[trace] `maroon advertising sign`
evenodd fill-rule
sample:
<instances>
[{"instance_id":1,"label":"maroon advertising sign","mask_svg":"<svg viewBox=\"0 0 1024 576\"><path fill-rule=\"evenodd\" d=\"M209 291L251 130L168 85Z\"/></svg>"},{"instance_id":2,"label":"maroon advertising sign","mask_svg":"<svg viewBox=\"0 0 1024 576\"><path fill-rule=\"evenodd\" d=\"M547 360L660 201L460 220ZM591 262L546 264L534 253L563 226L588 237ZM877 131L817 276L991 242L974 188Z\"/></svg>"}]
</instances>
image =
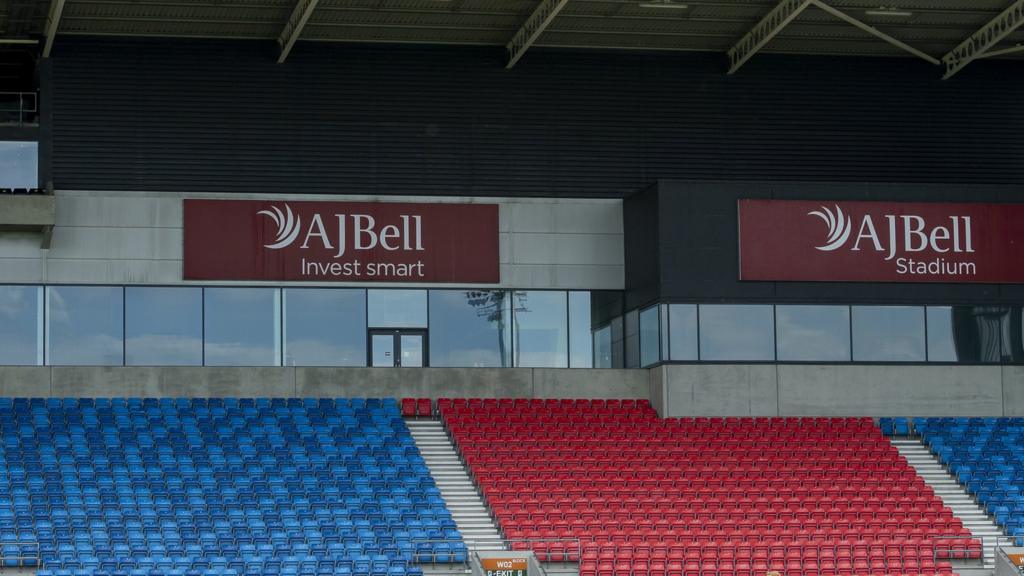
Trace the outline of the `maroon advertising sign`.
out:
<instances>
[{"instance_id":1,"label":"maroon advertising sign","mask_svg":"<svg viewBox=\"0 0 1024 576\"><path fill-rule=\"evenodd\" d=\"M1024 283L1024 204L912 203L846 201L739 200L740 280L879 282L1007 283Z\"/></svg>"},{"instance_id":2,"label":"maroon advertising sign","mask_svg":"<svg viewBox=\"0 0 1024 576\"><path fill-rule=\"evenodd\" d=\"M494 204L398 203L202 200L184 199L184 278L191 280L271 280L480 283L499 283L498 206Z\"/></svg>"}]
</instances>

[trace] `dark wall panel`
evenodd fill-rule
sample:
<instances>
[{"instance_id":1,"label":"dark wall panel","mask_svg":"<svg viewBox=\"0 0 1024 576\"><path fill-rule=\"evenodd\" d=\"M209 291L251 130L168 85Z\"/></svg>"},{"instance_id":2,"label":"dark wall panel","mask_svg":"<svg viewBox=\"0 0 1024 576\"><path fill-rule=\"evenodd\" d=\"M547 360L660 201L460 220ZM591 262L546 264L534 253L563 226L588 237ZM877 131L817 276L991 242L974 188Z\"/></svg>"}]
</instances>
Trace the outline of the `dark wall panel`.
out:
<instances>
[{"instance_id":1,"label":"dark wall panel","mask_svg":"<svg viewBox=\"0 0 1024 576\"><path fill-rule=\"evenodd\" d=\"M623 227L630 232L624 235L624 252L626 288L632 300L643 302L657 300L661 286L661 265L660 250L662 227L659 216L659 188L655 185L626 198L623 203Z\"/></svg>"},{"instance_id":2,"label":"dark wall panel","mask_svg":"<svg viewBox=\"0 0 1024 576\"><path fill-rule=\"evenodd\" d=\"M737 75L725 76L722 54L532 50L511 72L502 68L499 49L329 44L300 44L284 65L275 64L276 48L272 42L61 38L44 89L52 98L54 181L61 189L407 194L625 196L660 178L871 182L1024 183L1024 118L1018 112L1024 89L1021 62L978 61L949 81L939 80L941 70L914 59L811 57L757 55Z\"/></svg>"},{"instance_id":3,"label":"dark wall panel","mask_svg":"<svg viewBox=\"0 0 1024 576\"><path fill-rule=\"evenodd\" d=\"M837 200L984 202L1024 202L1024 186L976 186L956 185L816 183L788 182L693 182L665 181L659 183L657 208L660 221L660 256L661 282L659 298L672 301L721 302L759 301L764 302L907 303L966 304L1002 302L1020 304L1024 299L1024 285L794 282L761 282L739 281L737 200L743 198ZM627 294L627 308L639 306L652 300L648 291L630 290ZM627 246L631 234L647 235L647 231L629 228L627 219Z\"/></svg>"}]
</instances>

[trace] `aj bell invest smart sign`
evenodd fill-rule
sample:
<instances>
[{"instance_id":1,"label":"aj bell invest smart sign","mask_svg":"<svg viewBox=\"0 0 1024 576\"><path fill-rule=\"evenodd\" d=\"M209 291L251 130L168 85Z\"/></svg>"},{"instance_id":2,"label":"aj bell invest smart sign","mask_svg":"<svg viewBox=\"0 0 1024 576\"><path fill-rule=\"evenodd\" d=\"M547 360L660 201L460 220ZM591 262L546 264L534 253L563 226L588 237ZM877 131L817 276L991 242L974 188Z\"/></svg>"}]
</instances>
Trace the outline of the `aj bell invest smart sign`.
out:
<instances>
[{"instance_id":1,"label":"aj bell invest smart sign","mask_svg":"<svg viewBox=\"0 0 1024 576\"><path fill-rule=\"evenodd\" d=\"M739 200L740 280L984 283L1024 283L1024 204L914 203L759 200Z\"/></svg>"},{"instance_id":2,"label":"aj bell invest smart sign","mask_svg":"<svg viewBox=\"0 0 1024 576\"><path fill-rule=\"evenodd\" d=\"M494 283L500 280L498 246L498 206L493 204L447 204L202 200L184 199L184 278L196 280L279 280Z\"/></svg>"}]
</instances>

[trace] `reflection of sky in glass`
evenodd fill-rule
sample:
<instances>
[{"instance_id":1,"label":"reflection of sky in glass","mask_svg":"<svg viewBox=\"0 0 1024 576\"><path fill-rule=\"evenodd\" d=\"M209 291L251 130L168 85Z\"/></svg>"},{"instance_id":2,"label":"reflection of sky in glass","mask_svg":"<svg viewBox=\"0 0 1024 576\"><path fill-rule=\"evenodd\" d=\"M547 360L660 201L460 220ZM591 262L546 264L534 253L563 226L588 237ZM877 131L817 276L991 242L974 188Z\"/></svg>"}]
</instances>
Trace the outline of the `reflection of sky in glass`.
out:
<instances>
[{"instance_id":1,"label":"reflection of sky in glass","mask_svg":"<svg viewBox=\"0 0 1024 576\"><path fill-rule=\"evenodd\" d=\"M39 338L39 314L40 288L33 286L0 286L0 365L35 365L40 363Z\"/></svg>"},{"instance_id":2,"label":"reflection of sky in glass","mask_svg":"<svg viewBox=\"0 0 1024 576\"><path fill-rule=\"evenodd\" d=\"M593 355L591 347L591 297L590 292L582 291L573 291L568 293L569 303L569 321L570 367L577 368L590 368L593 364Z\"/></svg>"},{"instance_id":3,"label":"reflection of sky in glass","mask_svg":"<svg viewBox=\"0 0 1024 576\"><path fill-rule=\"evenodd\" d=\"M701 359L705 360L774 361L774 331L772 305L701 305L699 309L700 321L700 347Z\"/></svg>"},{"instance_id":4,"label":"reflection of sky in glass","mask_svg":"<svg viewBox=\"0 0 1024 576\"><path fill-rule=\"evenodd\" d=\"M611 333L611 326L606 326L593 332L593 339L595 366L597 368L612 368Z\"/></svg>"},{"instance_id":5,"label":"reflection of sky in glass","mask_svg":"<svg viewBox=\"0 0 1024 576\"><path fill-rule=\"evenodd\" d=\"M791 361L850 361L849 308L844 306L781 305L776 307L777 339L777 348L778 360Z\"/></svg>"},{"instance_id":6,"label":"reflection of sky in glass","mask_svg":"<svg viewBox=\"0 0 1024 576\"><path fill-rule=\"evenodd\" d=\"M205 293L205 364L216 366L277 366L277 329L278 311L275 305L277 290L270 288L206 288Z\"/></svg>"},{"instance_id":7,"label":"reflection of sky in glass","mask_svg":"<svg viewBox=\"0 0 1024 576\"><path fill-rule=\"evenodd\" d=\"M47 289L48 295L47 317L48 321L47 341L48 345L47 363L54 365L123 365L123 289L119 287L52 286Z\"/></svg>"},{"instance_id":8,"label":"reflection of sky in glass","mask_svg":"<svg viewBox=\"0 0 1024 576\"><path fill-rule=\"evenodd\" d=\"M952 307L946 306L928 306L927 311L927 337L928 357L929 361L948 361L952 362L958 359L953 337Z\"/></svg>"},{"instance_id":9,"label":"reflection of sky in glass","mask_svg":"<svg viewBox=\"0 0 1024 576\"><path fill-rule=\"evenodd\" d=\"M366 291L361 289L286 289L284 294L285 302L285 364L300 366L366 366Z\"/></svg>"},{"instance_id":10,"label":"reflection of sky in glass","mask_svg":"<svg viewBox=\"0 0 1024 576\"><path fill-rule=\"evenodd\" d=\"M370 328L427 328L427 290L405 289L372 289L367 291L368 323Z\"/></svg>"},{"instance_id":11,"label":"reflection of sky in glass","mask_svg":"<svg viewBox=\"0 0 1024 576\"><path fill-rule=\"evenodd\" d=\"M671 360L698 360L697 315L697 306L693 304L671 304L669 308L669 324L670 336L669 341Z\"/></svg>"},{"instance_id":12,"label":"reflection of sky in glass","mask_svg":"<svg viewBox=\"0 0 1024 576\"><path fill-rule=\"evenodd\" d=\"M853 338L853 359L857 361L925 361L925 332L923 307L883 306L854 306L852 318Z\"/></svg>"},{"instance_id":13,"label":"reflection of sky in glass","mask_svg":"<svg viewBox=\"0 0 1024 576\"><path fill-rule=\"evenodd\" d=\"M125 292L125 325L126 333L125 352L127 365L156 366L169 365L202 365L202 288L126 287Z\"/></svg>"},{"instance_id":14,"label":"reflection of sky in glass","mask_svg":"<svg viewBox=\"0 0 1024 576\"><path fill-rule=\"evenodd\" d=\"M430 308L431 322L429 334L430 365L438 367L507 367L509 355L509 335L512 329L509 324L503 291L430 290Z\"/></svg>"},{"instance_id":15,"label":"reflection of sky in glass","mask_svg":"<svg viewBox=\"0 0 1024 576\"><path fill-rule=\"evenodd\" d=\"M610 333L611 341L610 346L611 368L620 368L624 367L624 342L625 336L623 316L617 316L610 321Z\"/></svg>"},{"instance_id":16,"label":"reflection of sky in glass","mask_svg":"<svg viewBox=\"0 0 1024 576\"><path fill-rule=\"evenodd\" d=\"M660 360L659 353L660 352L658 306L653 306L640 312L640 362L642 367L656 363Z\"/></svg>"},{"instance_id":17,"label":"reflection of sky in glass","mask_svg":"<svg viewBox=\"0 0 1024 576\"><path fill-rule=\"evenodd\" d=\"M567 308L567 296L565 292L525 291L516 291L513 303L516 319L516 347L517 367L568 367Z\"/></svg>"},{"instance_id":18,"label":"reflection of sky in glass","mask_svg":"<svg viewBox=\"0 0 1024 576\"><path fill-rule=\"evenodd\" d=\"M38 142L0 141L0 188L32 188L37 187L38 176L37 172Z\"/></svg>"}]
</instances>

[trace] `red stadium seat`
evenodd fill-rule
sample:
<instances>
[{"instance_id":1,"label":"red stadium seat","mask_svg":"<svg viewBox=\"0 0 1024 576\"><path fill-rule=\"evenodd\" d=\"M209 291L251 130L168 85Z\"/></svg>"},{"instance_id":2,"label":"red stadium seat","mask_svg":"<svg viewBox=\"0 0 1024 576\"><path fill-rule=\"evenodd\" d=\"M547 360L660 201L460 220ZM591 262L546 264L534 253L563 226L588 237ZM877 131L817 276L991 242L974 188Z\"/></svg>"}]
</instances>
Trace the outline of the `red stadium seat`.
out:
<instances>
[{"instance_id":1,"label":"red stadium seat","mask_svg":"<svg viewBox=\"0 0 1024 576\"><path fill-rule=\"evenodd\" d=\"M850 576L862 574L888 576L951 572L951 567L933 565L934 558L980 557L980 546L868 418L659 418L647 401L443 399L436 406L504 532L509 538L549 538L600 543L579 553L581 574L656 574L660 576L762 576L769 570L779 570L788 576ZM549 542L541 549L552 558L570 556L562 546ZM962 535L962 541L938 545L939 539Z\"/></svg>"}]
</instances>

